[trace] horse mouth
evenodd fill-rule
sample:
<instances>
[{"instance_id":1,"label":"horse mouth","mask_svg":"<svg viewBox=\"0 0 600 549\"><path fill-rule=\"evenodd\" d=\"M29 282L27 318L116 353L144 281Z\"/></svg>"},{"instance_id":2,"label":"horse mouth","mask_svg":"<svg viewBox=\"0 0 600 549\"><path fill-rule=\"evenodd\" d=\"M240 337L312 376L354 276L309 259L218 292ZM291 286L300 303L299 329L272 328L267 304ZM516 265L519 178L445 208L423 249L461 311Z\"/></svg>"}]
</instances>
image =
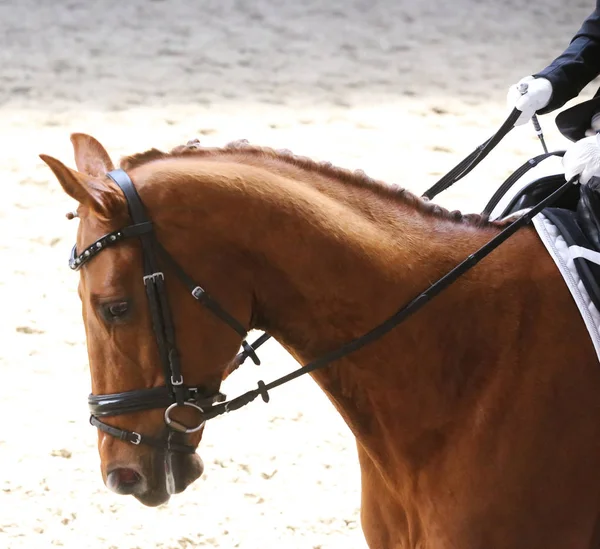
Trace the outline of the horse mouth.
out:
<instances>
[{"instance_id":1,"label":"horse mouth","mask_svg":"<svg viewBox=\"0 0 600 549\"><path fill-rule=\"evenodd\" d=\"M166 491L162 492L153 491L149 491L144 494L133 496L141 503L147 507L156 507L167 503L170 499L170 495Z\"/></svg>"},{"instance_id":2,"label":"horse mouth","mask_svg":"<svg viewBox=\"0 0 600 549\"><path fill-rule=\"evenodd\" d=\"M143 505L150 507L154 507L168 502L171 496L183 492L187 487L200 478L204 470L204 465L201 458L197 453L192 455L175 452L166 452L156 456L154 469L155 473L155 489L149 491L136 497Z\"/></svg>"},{"instance_id":3,"label":"horse mouth","mask_svg":"<svg viewBox=\"0 0 600 549\"><path fill-rule=\"evenodd\" d=\"M202 475L204 470L204 462L198 454L189 455L173 452L166 452L163 461L164 468L165 490L170 495L178 494L182 492Z\"/></svg>"}]
</instances>

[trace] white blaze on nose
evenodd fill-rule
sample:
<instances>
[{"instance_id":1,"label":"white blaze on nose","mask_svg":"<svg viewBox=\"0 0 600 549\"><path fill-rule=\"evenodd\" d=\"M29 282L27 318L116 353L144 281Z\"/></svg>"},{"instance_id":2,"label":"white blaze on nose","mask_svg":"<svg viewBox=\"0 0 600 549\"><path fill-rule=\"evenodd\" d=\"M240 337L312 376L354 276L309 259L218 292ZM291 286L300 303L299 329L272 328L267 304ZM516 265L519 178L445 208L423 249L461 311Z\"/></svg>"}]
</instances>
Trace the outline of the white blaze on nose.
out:
<instances>
[{"instance_id":1,"label":"white blaze on nose","mask_svg":"<svg viewBox=\"0 0 600 549\"><path fill-rule=\"evenodd\" d=\"M165 486L166 492L170 495L175 494L176 487L175 482L173 471L173 465L172 461L173 457L173 452L166 451L164 460L165 478Z\"/></svg>"}]
</instances>

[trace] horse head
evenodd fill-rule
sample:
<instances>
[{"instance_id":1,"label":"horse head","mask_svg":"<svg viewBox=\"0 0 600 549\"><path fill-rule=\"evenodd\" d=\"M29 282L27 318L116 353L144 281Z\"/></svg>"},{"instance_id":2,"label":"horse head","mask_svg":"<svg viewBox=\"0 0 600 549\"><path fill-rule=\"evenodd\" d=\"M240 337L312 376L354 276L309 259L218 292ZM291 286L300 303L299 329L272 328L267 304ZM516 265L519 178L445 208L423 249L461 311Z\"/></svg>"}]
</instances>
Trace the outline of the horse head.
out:
<instances>
[{"instance_id":1,"label":"horse head","mask_svg":"<svg viewBox=\"0 0 600 549\"><path fill-rule=\"evenodd\" d=\"M221 275L231 267L209 231L199 237L200 243L190 255L189 242L177 234L191 214L180 201L175 206L164 193L160 175L154 170L116 171L106 150L95 138L82 134L72 134L77 171L50 156L40 155L54 173L65 192L79 203L76 216L80 219L76 243L69 265L80 272L79 288L91 376L91 397L92 423L98 427L98 445L104 482L113 491L134 496L145 505L153 506L166 502L172 493L180 492L202 475L204 463L195 452L204 431L203 411L224 397L219 392L220 383L235 366L233 360L250 322L251 294L242 280L242 271L238 268L229 278ZM189 281L202 279L203 288Z\"/></svg>"}]
</instances>

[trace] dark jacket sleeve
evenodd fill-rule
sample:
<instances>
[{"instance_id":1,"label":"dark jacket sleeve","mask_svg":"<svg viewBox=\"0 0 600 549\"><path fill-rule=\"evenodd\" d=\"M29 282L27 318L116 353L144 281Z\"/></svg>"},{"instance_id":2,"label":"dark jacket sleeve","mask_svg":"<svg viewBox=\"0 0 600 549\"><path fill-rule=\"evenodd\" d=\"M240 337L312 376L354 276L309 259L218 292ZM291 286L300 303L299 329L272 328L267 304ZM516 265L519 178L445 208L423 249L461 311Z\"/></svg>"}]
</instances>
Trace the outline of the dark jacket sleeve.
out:
<instances>
[{"instance_id":1,"label":"dark jacket sleeve","mask_svg":"<svg viewBox=\"0 0 600 549\"><path fill-rule=\"evenodd\" d=\"M552 83L553 92L549 105L537 112L544 114L561 107L568 101L577 96L587 84L600 74L600 0L596 0L596 8L584 22L579 30L573 38L566 50L547 67L533 76L546 78Z\"/></svg>"}]
</instances>

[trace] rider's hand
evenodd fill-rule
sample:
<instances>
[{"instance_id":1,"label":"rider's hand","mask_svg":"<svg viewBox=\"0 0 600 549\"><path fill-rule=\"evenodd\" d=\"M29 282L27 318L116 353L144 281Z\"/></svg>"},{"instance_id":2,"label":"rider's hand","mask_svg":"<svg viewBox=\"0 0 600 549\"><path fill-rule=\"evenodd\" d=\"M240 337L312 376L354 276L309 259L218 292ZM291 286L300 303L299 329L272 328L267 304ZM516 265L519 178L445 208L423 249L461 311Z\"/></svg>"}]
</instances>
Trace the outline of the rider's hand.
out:
<instances>
[{"instance_id":1,"label":"rider's hand","mask_svg":"<svg viewBox=\"0 0 600 549\"><path fill-rule=\"evenodd\" d=\"M562 161L565 173L565 177L567 181L579 174L579 182L584 185L593 177L600 177L600 136L595 135L590 137L586 137L574 143L568 147Z\"/></svg>"},{"instance_id":2,"label":"rider's hand","mask_svg":"<svg viewBox=\"0 0 600 549\"><path fill-rule=\"evenodd\" d=\"M552 94L552 86L549 80L542 78L535 78L531 76L523 77L517 84L510 87L507 94L507 106L511 109L516 108L523 112L513 125L518 126L527 123L537 111L547 106L550 101ZM524 83L528 84L528 88L526 94L521 94L518 89L518 86Z\"/></svg>"}]
</instances>

